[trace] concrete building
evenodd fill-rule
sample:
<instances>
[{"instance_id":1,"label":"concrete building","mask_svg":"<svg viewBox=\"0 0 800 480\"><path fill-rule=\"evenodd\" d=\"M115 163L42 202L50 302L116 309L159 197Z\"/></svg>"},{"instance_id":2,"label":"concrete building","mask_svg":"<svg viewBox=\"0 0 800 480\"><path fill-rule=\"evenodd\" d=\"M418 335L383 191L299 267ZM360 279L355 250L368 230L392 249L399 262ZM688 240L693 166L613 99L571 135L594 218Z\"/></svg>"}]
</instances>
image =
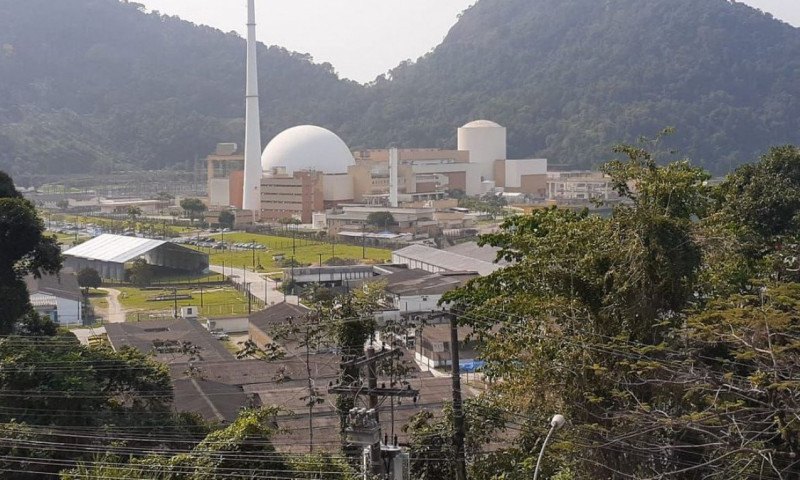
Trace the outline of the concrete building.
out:
<instances>
[{"instance_id":1,"label":"concrete building","mask_svg":"<svg viewBox=\"0 0 800 480\"><path fill-rule=\"evenodd\" d=\"M368 225L369 214L379 212L390 212L396 224L378 228L395 233L432 234L438 233L439 226L434 218L435 208L394 208L378 206L350 205L344 205L327 215L328 232L334 234L344 231L351 231L370 230L374 227Z\"/></svg>"},{"instance_id":2,"label":"concrete building","mask_svg":"<svg viewBox=\"0 0 800 480\"><path fill-rule=\"evenodd\" d=\"M552 172L548 173L547 187L547 198L551 200L582 201L586 201L594 199L600 199L607 200L616 198L616 195L612 188L610 177L601 172L591 171L567 171L565 172Z\"/></svg>"},{"instance_id":3,"label":"concrete building","mask_svg":"<svg viewBox=\"0 0 800 480\"><path fill-rule=\"evenodd\" d=\"M198 273L207 270L209 265L207 254L176 244L161 240L104 234L85 242L64 252L64 266L77 272L85 268L92 268L98 271L102 278L124 281L126 265L140 258L144 259L150 265L181 271Z\"/></svg>"},{"instance_id":4,"label":"concrete building","mask_svg":"<svg viewBox=\"0 0 800 480\"><path fill-rule=\"evenodd\" d=\"M209 206L229 207L242 208L242 197L244 162L244 155L238 152L238 146L234 143L220 143L213 154L208 156L206 160L207 166L207 176L208 182L207 189Z\"/></svg>"},{"instance_id":5,"label":"concrete building","mask_svg":"<svg viewBox=\"0 0 800 480\"><path fill-rule=\"evenodd\" d=\"M315 171L296 171L288 175L283 167L276 167L261 179L261 221L275 221L287 218L295 218L304 223L312 223L314 213L324 210L325 205L324 200L323 173Z\"/></svg>"},{"instance_id":6,"label":"concrete building","mask_svg":"<svg viewBox=\"0 0 800 480\"><path fill-rule=\"evenodd\" d=\"M25 281L32 306L37 313L48 316L52 321L61 325L69 325L82 324L84 319L84 305L82 293L77 281L77 277L74 273L62 272L58 275L44 275L39 278L29 275L25 277Z\"/></svg>"},{"instance_id":7,"label":"concrete building","mask_svg":"<svg viewBox=\"0 0 800 480\"><path fill-rule=\"evenodd\" d=\"M377 281L387 282L385 287L387 306L403 315L413 313L440 310L439 302L445 293L462 285L467 281L478 276L476 272L447 272L433 273L419 269L409 269L378 278Z\"/></svg>"},{"instance_id":8,"label":"concrete building","mask_svg":"<svg viewBox=\"0 0 800 480\"><path fill-rule=\"evenodd\" d=\"M470 163L469 152L457 150L422 149L398 149L398 192L407 197L416 194L429 194L437 192L443 193L450 190L459 190L471 195L478 195L480 187L480 174L477 166ZM356 164L348 169L354 185L354 200L360 202L371 196L389 195L390 176L389 159L390 149L357 150L354 154ZM401 200L412 201L414 199L401 196Z\"/></svg>"},{"instance_id":9,"label":"concrete building","mask_svg":"<svg viewBox=\"0 0 800 480\"><path fill-rule=\"evenodd\" d=\"M136 199L115 199L111 200L105 199L100 199L98 203L101 213L106 214L127 214L129 208L135 207L140 209L143 214L156 214L167 208L173 204L170 200L160 200L154 199L150 200Z\"/></svg>"},{"instance_id":10,"label":"concrete building","mask_svg":"<svg viewBox=\"0 0 800 480\"><path fill-rule=\"evenodd\" d=\"M504 192L513 193L520 193L539 198L546 198L547 194L548 176L548 163L547 159L504 159L495 161L494 168L494 183L497 188L502 188Z\"/></svg>"}]
</instances>

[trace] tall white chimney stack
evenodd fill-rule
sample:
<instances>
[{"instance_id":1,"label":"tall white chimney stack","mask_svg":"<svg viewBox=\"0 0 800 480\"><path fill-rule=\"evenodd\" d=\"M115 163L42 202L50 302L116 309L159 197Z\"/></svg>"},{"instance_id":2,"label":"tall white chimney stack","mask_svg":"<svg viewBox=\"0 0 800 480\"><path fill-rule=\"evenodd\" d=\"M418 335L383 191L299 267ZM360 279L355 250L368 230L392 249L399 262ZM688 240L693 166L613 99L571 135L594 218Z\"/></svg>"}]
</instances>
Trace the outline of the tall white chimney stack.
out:
<instances>
[{"instance_id":1,"label":"tall white chimney stack","mask_svg":"<svg viewBox=\"0 0 800 480\"><path fill-rule=\"evenodd\" d=\"M248 0L247 43L247 69L246 92L246 125L244 159L243 204L243 209L252 211L255 218L260 210L260 186L262 174L261 158L261 145L258 86L256 29L255 18L255 0Z\"/></svg>"},{"instance_id":2,"label":"tall white chimney stack","mask_svg":"<svg viewBox=\"0 0 800 480\"><path fill-rule=\"evenodd\" d=\"M389 187L389 206L393 208L398 208L399 174L399 152L397 148L391 148L389 151L389 172L390 176Z\"/></svg>"}]
</instances>

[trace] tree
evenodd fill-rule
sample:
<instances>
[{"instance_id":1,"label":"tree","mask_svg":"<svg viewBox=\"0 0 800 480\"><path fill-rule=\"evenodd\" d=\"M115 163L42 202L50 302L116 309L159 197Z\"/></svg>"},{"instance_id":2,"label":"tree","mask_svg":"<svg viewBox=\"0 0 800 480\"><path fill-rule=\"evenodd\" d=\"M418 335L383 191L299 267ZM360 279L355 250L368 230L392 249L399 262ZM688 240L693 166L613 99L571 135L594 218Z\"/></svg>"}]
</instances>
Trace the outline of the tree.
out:
<instances>
[{"instance_id":1,"label":"tree","mask_svg":"<svg viewBox=\"0 0 800 480\"><path fill-rule=\"evenodd\" d=\"M0 192L4 192L5 197L0 197L0 301L4 306L0 311L0 336L11 332L15 323L31 309L26 287L22 279L27 273L38 277L46 273L55 274L61 270L61 251L54 236L44 236L44 224L31 203L21 197L14 187L13 183L8 175L0 176Z\"/></svg>"},{"instance_id":2,"label":"tree","mask_svg":"<svg viewBox=\"0 0 800 480\"><path fill-rule=\"evenodd\" d=\"M67 210L69 207L69 202L66 200L58 200L60 201L56 202L56 207L63 211L63 210Z\"/></svg>"},{"instance_id":3,"label":"tree","mask_svg":"<svg viewBox=\"0 0 800 480\"><path fill-rule=\"evenodd\" d=\"M274 407L264 407L259 409L243 410L231 425L211 433L186 453L175 454L171 456L157 455L135 458L127 458L110 454L91 461L84 461L76 467L62 473L61 480L75 480L89 478L122 478L136 480L173 480L184 479L211 480L217 478L284 478L318 480L356 480L357 475L346 462L324 454L301 456L277 453L272 441L276 429L274 418L280 411Z\"/></svg>"},{"instance_id":4,"label":"tree","mask_svg":"<svg viewBox=\"0 0 800 480\"><path fill-rule=\"evenodd\" d=\"M84 268L79 271L77 275L78 285L88 290L89 288L98 289L102 284L102 280L99 274L96 269L90 268Z\"/></svg>"},{"instance_id":5,"label":"tree","mask_svg":"<svg viewBox=\"0 0 800 480\"><path fill-rule=\"evenodd\" d=\"M139 258L135 260L130 268L126 271L129 281L133 284L139 287L146 287L150 285L155 275L152 266L147 263L144 259Z\"/></svg>"},{"instance_id":6,"label":"tree","mask_svg":"<svg viewBox=\"0 0 800 480\"><path fill-rule=\"evenodd\" d=\"M377 212L373 212L369 214L366 221L368 225L378 228L386 229L390 226L393 226L397 224L393 216L390 212L386 211L379 211Z\"/></svg>"},{"instance_id":7,"label":"tree","mask_svg":"<svg viewBox=\"0 0 800 480\"><path fill-rule=\"evenodd\" d=\"M578 476L595 478L607 476L611 470L633 475L646 473L641 462L633 466L622 452L605 449L601 445L629 433L642 409L677 401L676 397L664 398L673 391L664 383L660 391L647 386L651 370L635 361L641 354L656 359L682 325L703 265L701 247L694 235L697 223L708 215L708 173L679 161L660 168L650 152L638 146L624 145L615 149L626 158L608 163L604 168L624 203L615 207L610 218L552 208L505 220L499 233L482 237L480 243L500 248L499 256L513 264L494 273L474 280L444 297L482 342L481 356L487 363L483 373L495 381L487 397L496 410L522 419L513 447L488 459L499 469L536 460L533 453L543 437L550 414L564 413L575 426L561 435L553 450L562 453L545 464L547 475L569 466ZM670 434L660 429L642 440L659 445L665 441L674 441L686 432ZM648 466L670 461L654 447L644 462ZM525 478L529 471L519 471L508 478ZM579 440L585 449L573 447Z\"/></svg>"},{"instance_id":8,"label":"tree","mask_svg":"<svg viewBox=\"0 0 800 480\"><path fill-rule=\"evenodd\" d=\"M137 206L129 206L126 211L127 216L133 221L135 222L138 217L142 215L142 213L143 213L141 208Z\"/></svg>"},{"instance_id":9,"label":"tree","mask_svg":"<svg viewBox=\"0 0 800 480\"><path fill-rule=\"evenodd\" d=\"M233 229L236 218L234 213L229 210L222 210L219 215L218 220L220 226L226 228Z\"/></svg>"},{"instance_id":10,"label":"tree","mask_svg":"<svg viewBox=\"0 0 800 480\"><path fill-rule=\"evenodd\" d=\"M185 214L189 217L192 223L198 218L207 210L207 206L198 198L185 198L180 201L180 207L184 210Z\"/></svg>"}]
</instances>

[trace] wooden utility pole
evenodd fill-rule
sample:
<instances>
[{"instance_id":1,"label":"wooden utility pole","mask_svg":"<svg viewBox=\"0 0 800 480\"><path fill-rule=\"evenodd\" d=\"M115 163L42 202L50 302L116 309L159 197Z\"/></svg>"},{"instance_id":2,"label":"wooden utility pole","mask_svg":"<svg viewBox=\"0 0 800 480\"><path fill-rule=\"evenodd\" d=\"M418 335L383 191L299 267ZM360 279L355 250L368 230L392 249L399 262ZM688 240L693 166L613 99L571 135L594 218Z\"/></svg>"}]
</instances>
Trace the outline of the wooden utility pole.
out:
<instances>
[{"instance_id":1,"label":"wooden utility pole","mask_svg":"<svg viewBox=\"0 0 800 480\"><path fill-rule=\"evenodd\" d=\"M451 368L452 386L454 429L454 443L456 454L456 463L455 468L456 476L456 480L467 480L465 450L465 428L462 404L461 385L459 360L459 351L458 334L456 318L455 314L450 314L451 342L450 341L451 355Z\"/></svg>"},{"instance_id":2,"label":"wooden utility pole","mask_svg":"<svg viewBox=\"0 0 800 480\"><path fill-rule=\"evenodd\" d=\"M371 346L367 349L366 356L342 363L342 367L359 367L366 366L367 388L365 389L361 386L352 386L336 385L328 388L328 393L359 395L368 395L369 410L375 410L375 420L379 422L378 413L379 397L415 397L419 396L419 391L409 387L405 389L399 388L377 388L377 364L384 359L396 356L402 356L403 352L399 349L377 351ZM370 444L371 467L373 475L384 475L384 465L381 458L380 430L375 442Z\"/></svg>"}]
</instances>

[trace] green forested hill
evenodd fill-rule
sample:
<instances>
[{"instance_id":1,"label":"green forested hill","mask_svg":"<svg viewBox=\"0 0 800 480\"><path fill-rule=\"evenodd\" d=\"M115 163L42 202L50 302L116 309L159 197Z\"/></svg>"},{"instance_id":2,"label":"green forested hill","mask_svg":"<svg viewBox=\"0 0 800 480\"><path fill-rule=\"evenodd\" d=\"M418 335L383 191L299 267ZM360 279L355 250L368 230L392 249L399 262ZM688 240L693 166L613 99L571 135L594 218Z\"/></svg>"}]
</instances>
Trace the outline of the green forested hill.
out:
<instances>
[{"instance_id":1,"label":"green forested hill","mask_svg":"<svg viewBox=\"0 0 800 480\"><path fill-rule=\"evenodd\" d=\"M721 0L482 0L465 12L441 45L415 63L405 63L366 87L339 79L330 65L316 65L306 56L273 47L259 50L264 142L282 129L300 123L316 123L338 132L352 147L382 147L392 143L407 146L455 146L455 128L474 118L489 118L507 126L512 156L547 156L553 162L589 167L607 158L610 144L673 126L678 129L671 146L717 172L751 159L769 145L800 141L800 31L744 5ZM0 168L14 172L59 173L108 169L112 164L152 168L184 164L208 153L216 141L243 140L244 41L240 37L168 17L143 13L137 4L105 0L0 0Z\"/></svg>"},{"instance_id":2,"label":"green forested hill","mask_svg":"<svg viewBox=\"0 0 800 480\"><path fill-rule=\"evenodd\" d=\"M109 0L0 0L0 168L45 173L84 171L106 167L112 162L152 168L185 163L209 152L217 141L237 140L243 136L244 94L244 40L236 35L194 25L176 18L142 13L140 5ZM348 116L339 101L361 91L359 84L339 80L329 65L315 65L306 56L264 46L259 50L265 135L272 135L299 122L316 122L336 129Z\"/></svg>"},{"instance_id":3,"label":"green forested hill","mask_svg":"<svg viewBox=\"0 0 800 480\"><path fill-rule=\"evenodd\" d=\"M543 155L556 162L590 165L608 158L609 144L651 134L668 125L677 128L673 146L715 171L727 170L729 165L751 160L769 144L800 141L800 31L746 6L722 0L482 0L464 13L441 46L412 65L402 65L391 72L389 80L380 81L372 93L375 102L358 133L359 141L425 138L429 143L454 144L454 126L475 118L489 118L509 127L511 155Z\"/></svg>"}]
</instances>

